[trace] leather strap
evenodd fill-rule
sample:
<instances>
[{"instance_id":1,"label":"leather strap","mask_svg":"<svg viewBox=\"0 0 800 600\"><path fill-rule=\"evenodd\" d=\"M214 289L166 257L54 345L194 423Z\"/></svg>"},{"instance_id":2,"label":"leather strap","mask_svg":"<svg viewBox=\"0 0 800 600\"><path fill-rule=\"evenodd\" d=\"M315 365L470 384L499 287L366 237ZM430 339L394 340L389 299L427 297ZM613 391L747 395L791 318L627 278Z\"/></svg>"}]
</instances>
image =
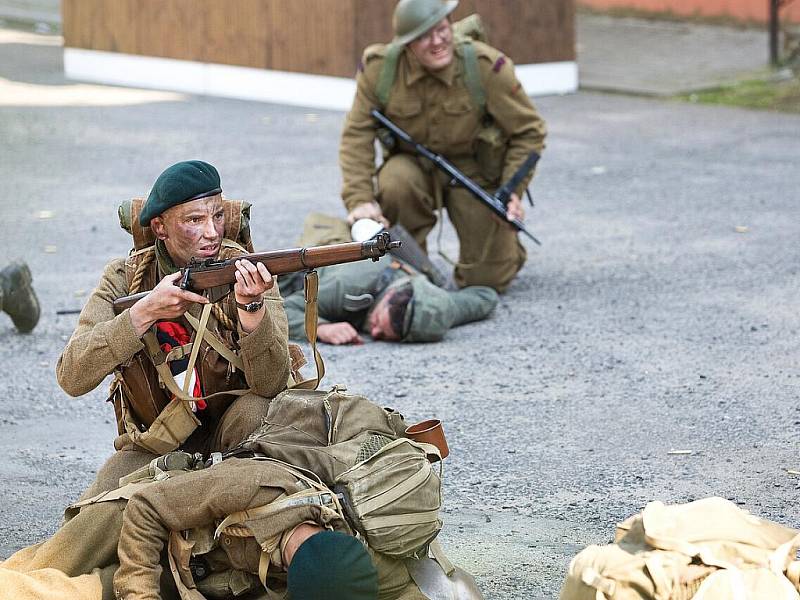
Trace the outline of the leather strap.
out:
<instances>
[{"instance_id":1,"label":"leather strap","mask_svg":"<svg viewBox=\"0 0 800 600\"><path fill-rule=\"evenodd\" d=\"M318 297L319 279L318 274L314 269L305 274L304 285L305 309L305 328L306 336L311 346L315 364L316 372L316 377L299 383L295 387L301 389L317 389L325 373L325 367L324 362L318 350L317 345L318 307L317 301Z\"/></svg>"}]
</instances>

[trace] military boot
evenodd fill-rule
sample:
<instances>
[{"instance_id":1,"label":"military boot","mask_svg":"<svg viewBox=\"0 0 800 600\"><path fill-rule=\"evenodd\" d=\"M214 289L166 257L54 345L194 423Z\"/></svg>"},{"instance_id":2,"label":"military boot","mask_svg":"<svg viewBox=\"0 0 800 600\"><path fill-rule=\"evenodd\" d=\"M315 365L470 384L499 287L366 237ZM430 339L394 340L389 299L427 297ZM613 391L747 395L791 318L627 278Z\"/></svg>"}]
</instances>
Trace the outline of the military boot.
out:
<instances>
[{"instance_id":1,"label":"military boot","mask_svg":"<svg viewBox=\"0 0 800 600\"><path fill-rule=\"evenodd\" d=\"M38 300L32 287L32 276L26 263L14 262L0 271L0 308L10 316L16 327L22 333L30 332L37 324L40 314L40 308Z\"/></svg>"}]
</instances>

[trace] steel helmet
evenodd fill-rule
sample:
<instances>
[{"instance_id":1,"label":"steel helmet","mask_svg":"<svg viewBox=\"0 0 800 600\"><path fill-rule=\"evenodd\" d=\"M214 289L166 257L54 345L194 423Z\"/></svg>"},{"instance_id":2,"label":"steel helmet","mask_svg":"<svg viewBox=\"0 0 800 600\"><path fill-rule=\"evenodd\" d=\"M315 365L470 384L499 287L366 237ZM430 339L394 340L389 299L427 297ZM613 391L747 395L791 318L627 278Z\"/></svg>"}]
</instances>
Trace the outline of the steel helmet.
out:
<instances>
[{"instance_id":1,"label":"steel helmet","mask_svg":"<svg viewBox=\"0 0 800 600\"><path fill-rule=\"evenodd\" d=\"M458 4L458 0L400 0L396 6L393 17L393 27L395 35L393 43L404 45L421 36L454 10Z\"/></svg>"}]
</instances>

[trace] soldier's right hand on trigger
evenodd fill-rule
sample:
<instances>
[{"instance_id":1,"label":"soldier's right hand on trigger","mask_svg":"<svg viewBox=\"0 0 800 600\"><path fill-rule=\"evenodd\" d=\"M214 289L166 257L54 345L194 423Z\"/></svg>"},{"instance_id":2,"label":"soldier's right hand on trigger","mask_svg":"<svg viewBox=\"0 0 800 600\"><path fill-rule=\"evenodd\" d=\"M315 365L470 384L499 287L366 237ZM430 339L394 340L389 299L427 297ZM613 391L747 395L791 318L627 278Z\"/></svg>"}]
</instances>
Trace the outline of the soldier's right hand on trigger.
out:
<instances>
[{"instance_id":1,"label":"soldier's right hand on trigger","mask_svg":"<svg viewBox=\"0 0 800 600\"><path fill-rule=\"evenodd\" d=\"M368 218L379 222L387 228L391 225L390 224L383 214L380 206L374 201L366 202L358 205L349 212L347 216L347 221L349 225L360 219Z\"/></svg>"},{"instance_id":2,"label":"soldier's right hand on trigger","mask_svg":"<svg viewBox=\"0 0 800 600\"><path fill-rule=\"evenodd\" d=\"M165 276L153 289L148 295L134 305L130 310L131 321L135 332L140 337L157 321L175 319L184 314L193 303L207 304L209 300L203 296L180 288L176 284L182 276L180 272Z\"/></svg>"}]
</instances>

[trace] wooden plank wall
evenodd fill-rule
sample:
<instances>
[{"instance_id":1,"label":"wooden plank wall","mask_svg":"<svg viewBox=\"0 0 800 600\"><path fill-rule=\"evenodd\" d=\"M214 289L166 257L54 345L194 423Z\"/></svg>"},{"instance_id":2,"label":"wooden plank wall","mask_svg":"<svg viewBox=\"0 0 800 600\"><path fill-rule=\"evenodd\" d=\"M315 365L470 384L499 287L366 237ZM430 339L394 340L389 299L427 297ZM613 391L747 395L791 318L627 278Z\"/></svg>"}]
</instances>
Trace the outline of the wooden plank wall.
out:
<instances>
[{"instance_id":1,"label":"wooden plank wall","mask_svg":"<svg viewBox=\"0 0 800 600\"><path fill-rule=\"evenodd\" d=\"M354 74L362 50L367 44L388 41L392 38L391 19L396 0L62 0L64 46L286 71L350 77ZM487 27L491 43L510 55L518 64L575 59L574 0L463 0L454 15L456 19L474 12L481 14Z\"/></svg>"}]
</instances>

